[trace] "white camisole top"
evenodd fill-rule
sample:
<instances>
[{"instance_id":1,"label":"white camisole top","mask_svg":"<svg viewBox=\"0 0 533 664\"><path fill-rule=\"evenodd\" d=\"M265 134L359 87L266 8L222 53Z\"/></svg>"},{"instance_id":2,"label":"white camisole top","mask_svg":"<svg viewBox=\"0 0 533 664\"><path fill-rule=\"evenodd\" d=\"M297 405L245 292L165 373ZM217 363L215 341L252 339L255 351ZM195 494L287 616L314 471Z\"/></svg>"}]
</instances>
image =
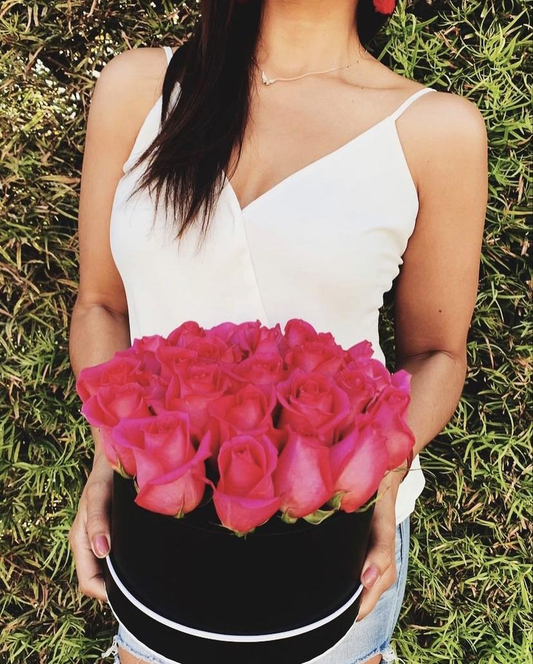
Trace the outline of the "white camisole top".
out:
<instances>
[{"instance_id":1,"label":"white camisole top","mask_svg":"<svg viewBox=\"0 0 533 664\"><path fill-rule=\"evenodd\" d=\"M293 173L242 209L226 175L206 242L197 252L197 231L186 234L179 244L173 238L175 229L170 218L165 225L163 210L156 217L153 231L154 204L146 189L126 201L140 173L135 169L126 172L158 133L161 116L161 95L144 120L115 192L110 223L110 243L112 255L123 282L127 299L131 339L158 334L165 336L185 321L193 320L207 328L225 321L239 322L260 320L263 325L283 327L290 318L301 318L311 323L318 332L330 331L344 349L366 338L373 344L374 357L385 363L385 358L379 343L378 319L384 296L399 273L402 257L414 228L419 207L417 192L402 148L395 121L416 98L435 89L426 87L409 96L394 112L342 146ZM396 505L397 524L410 515L425 483L417 454L410 470L399 489ZM178 83L170 103L178 101L180 88ZM164 47L169 63L173 53L171 47Z\"/></svg>"}]
</instances>

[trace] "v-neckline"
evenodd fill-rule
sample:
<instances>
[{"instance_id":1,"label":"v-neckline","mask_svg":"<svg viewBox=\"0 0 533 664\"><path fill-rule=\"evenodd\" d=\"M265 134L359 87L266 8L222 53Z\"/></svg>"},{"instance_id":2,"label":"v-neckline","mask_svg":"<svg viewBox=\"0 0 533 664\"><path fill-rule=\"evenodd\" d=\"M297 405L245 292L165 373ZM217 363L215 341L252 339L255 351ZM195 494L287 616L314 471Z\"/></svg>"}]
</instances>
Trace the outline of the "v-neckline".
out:
<instances>
[{"instance_id":1,"label":"v-neckline","mask_svg":"<svg viewBox=\"0 0 533 664\"><path fill-rule=\"evenodd\" d=\"M222 171L223 183L223 187L227 189L240 215L243 216L251 209L262 203L284 186L293 180L332 158L336 157L362 139L371 134L376 130L386 125L392 121L396 127L394 113L388 115L379 121L340 146L311 162L298 169L284 178L243 207L241 205L237 195L229 179L225 170Z\"/></svg>"}]
</instances>

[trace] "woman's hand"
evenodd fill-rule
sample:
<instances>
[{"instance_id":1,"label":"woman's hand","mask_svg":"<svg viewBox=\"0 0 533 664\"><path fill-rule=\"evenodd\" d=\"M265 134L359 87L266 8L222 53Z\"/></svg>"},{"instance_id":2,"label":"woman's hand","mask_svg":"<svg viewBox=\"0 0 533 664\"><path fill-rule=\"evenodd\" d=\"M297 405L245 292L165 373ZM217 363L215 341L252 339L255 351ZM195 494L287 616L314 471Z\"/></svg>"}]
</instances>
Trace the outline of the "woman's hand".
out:
<instances>
[{"instance_id":1,"label":"woman's hand","mask_svg":"<svg viewBox=\"0 0 533 664\"><path fill-rule=\"evenodd\" d=\"M395 544L396 528L395 505L398 488L401 477L400 473L390 472L385 477L380 485L372 521L369 548L362 572L361 579L364 588L357 621L361 620L369 614L375 606L382 593L395 583L397 574L395 558Z\"/></svg>"},{"instance_id":2,"label":"woman's hand","mask_svg":"<svg viewBox=\"0 0 533 664\"><path fill-rule=\"evenodd\" d=\"M110 510L113 470L103 453L98 453L93 460L93 467L83 490L77 513L69 533L69 539L74 555L79 587L82 593L91 597L106 601L105 588L101 571L101 564L98 559L106 556L110 549Z\"/></svg>"}]
</instances>

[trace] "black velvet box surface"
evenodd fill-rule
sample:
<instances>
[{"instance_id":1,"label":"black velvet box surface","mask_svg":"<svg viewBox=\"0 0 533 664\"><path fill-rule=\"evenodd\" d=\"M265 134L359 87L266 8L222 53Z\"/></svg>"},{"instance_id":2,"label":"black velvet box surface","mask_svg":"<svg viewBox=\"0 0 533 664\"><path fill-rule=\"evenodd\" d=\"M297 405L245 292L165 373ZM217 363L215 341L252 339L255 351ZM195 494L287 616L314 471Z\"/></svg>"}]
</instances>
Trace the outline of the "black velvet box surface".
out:
<instances>
[{"instance_id":1,"label":"black velvet box surface","mask_svg":"<svg viewBox=\"0 0 533 664\"><path fill-rule=\"evenodd\" d=\"M111 523L111 551L103 567L108 601L116 617L143 643L165 657L183 664L301 664L329 650L344 636L355 620L359 609L360 576L367 549L373 505L363 511L349 514L339 511L316 526L300 519L294 524L287 524L277 515L245 537L239 537L220 525L211 499L180 519L152 512L134 504L136 492L133 480L114 472Z\"/></svg>"}]
</instances>

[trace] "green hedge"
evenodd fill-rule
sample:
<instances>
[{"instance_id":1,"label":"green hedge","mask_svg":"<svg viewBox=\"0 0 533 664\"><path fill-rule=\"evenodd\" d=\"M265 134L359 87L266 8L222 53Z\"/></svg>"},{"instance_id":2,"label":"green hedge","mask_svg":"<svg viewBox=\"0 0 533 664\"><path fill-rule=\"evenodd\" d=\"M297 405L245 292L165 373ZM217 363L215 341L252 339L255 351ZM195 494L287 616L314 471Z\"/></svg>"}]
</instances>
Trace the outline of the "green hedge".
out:
<instances>
[{"instance_id":1,"label":"green hedge","mask_svg":"<svg viewBox=\"0 0 533 664\"><path fill-rule=\"evenodd\" d=\"M144 45L171 45L188 34L197 9L196 3L112 1L24 2L9 0L0 5L1 58L0 63L1 181L0 272L1 478L1 570L2 574L0 656L6 662L64 663L97 661L113 635L116 624L107 606L80 594L67 536L90 465L92 444L89 428L81 416L68 355L68 326L77 288L77 209L87 110L97 71L118 51ZM526 482L531 436L529 383L532 364L528 312L531 277L527 264L528 161L527 142L531 128L526 77L528 20L525 0L422 2L401 4L384 32L371 50L395 71L443 91L452 91L476 102L487 122L490 147L490 195L483 249L479 295L468 343L469 371L462 399L452 420L422 455L428 484L412 520L412 551L407 592L395 640L400 655L408 664L443 662L531 662L530 600L527 592L531 579L530 552L531 484ZM381 333L387 358L393 359L391 294L382 312Z\"/></svg>"}]
</instances>

